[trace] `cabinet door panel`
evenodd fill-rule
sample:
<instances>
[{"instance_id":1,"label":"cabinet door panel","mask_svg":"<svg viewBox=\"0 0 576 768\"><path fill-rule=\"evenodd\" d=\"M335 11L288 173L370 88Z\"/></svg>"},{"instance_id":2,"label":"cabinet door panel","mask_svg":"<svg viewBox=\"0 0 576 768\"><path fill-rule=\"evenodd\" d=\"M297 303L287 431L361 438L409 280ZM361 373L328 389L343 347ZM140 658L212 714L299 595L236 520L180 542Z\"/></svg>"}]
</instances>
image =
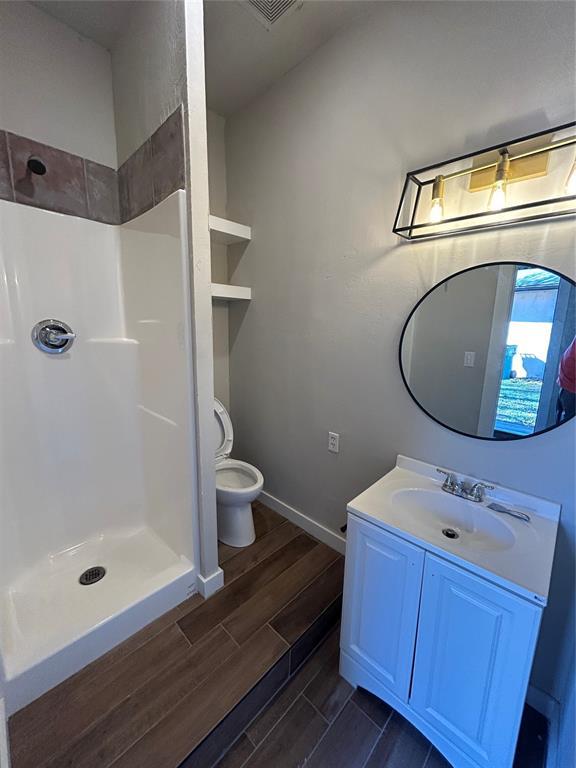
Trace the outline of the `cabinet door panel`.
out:
<instances>
[{"instance_id":1,"label":"cabinet door panel","mask_svg":"<svg viewBox=\"0 0 576 768\"><path fill-rule=\"evenodd\" d=\"M408 700L413 658L424 557L424 552L399 538L349 515L342 631L342 648L366 668L404 701Z\"/></svg>"},{"instance_id":2,"label":"cabinet door panel","mask_svg":"<svg viewBox=\"0 0 576 768\"><path fill-rule=\"evenodd\" d=\"M504 768L512 765L514 751L542 609L432 555L426 555L412 689L410 702L414 710L482 766L489 768Z\"/></svg>"}]
</instances>

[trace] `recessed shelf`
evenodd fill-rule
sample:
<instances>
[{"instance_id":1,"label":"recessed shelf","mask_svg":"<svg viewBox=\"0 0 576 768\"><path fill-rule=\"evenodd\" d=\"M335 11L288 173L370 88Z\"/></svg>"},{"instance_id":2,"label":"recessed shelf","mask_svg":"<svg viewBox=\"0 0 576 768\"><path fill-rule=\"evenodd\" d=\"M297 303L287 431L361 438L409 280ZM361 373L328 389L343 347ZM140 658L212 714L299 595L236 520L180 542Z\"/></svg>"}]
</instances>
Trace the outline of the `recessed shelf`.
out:
<instances>
[{"instance_id":1,"label":"recessed shelf","mask_svg":"<svg viewBox=\"0 0 576 768\"><path fill-rule=\"evenodd\" d=\"M212 298L230 301L238 301L242 300L247 301L251 300L252 296L252 290L248 287L216 283L212 283Z\"/></svg>"},{"instance_id":2,"label":"recessed shelf","mask_svg":"<svg viewBox=\"0 0 576 768\"><path fill-rule=\"evenodd\" d=\"M251 241L251 228L252 227L209 214L209 226L212 241L219 244L228 245Z\"/></svg>"}]
</instances>

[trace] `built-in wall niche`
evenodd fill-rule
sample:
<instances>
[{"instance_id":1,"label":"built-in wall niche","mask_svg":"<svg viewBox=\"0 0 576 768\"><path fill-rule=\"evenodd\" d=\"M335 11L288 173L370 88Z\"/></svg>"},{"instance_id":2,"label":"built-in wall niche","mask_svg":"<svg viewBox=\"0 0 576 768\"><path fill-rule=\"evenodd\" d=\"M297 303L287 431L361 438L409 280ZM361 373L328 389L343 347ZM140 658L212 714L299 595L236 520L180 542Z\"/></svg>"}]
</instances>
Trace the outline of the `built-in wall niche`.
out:
<instances>
[{"instance_id":1,"label":"built-in wall niche","mask_svg":"<svg viewBox=\"0 0 576 768\"><path fill-rule=\"evenodd\" d=\"M251 239L251 227L246 225L216 216L210 214L209 219L209 223L211 242L215 244L227 246L243 243L248 243ZM213 299L229 301L247 301L251 300L252 296L251 288L214 282L212 284L212 295Z\"/></svg>"}]
</instances>

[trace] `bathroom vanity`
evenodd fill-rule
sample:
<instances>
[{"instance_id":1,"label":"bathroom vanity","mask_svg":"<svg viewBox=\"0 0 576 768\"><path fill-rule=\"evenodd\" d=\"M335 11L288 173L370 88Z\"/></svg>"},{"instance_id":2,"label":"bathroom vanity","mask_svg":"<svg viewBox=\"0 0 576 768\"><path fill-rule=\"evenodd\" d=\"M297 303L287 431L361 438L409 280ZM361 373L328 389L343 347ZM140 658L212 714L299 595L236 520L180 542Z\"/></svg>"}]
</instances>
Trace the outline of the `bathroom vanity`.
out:
<instances>
[{"instance_id":1,"label":"bathroom vanity","mask_svg":"<svg viewBox=\"0 0 576 768\"><path fill-rule=\"evenodd\" d=\"M478 502L446 492L446 483L433 466L399 456L396 468L349 504L344 601L341 642L341 673L353 686L361 686L384 700L416 726L456 768L511 768L542 615L547 599L560 509L560 505L497 486L481 493ZM466 477L464 488L470 488L474 480ZM501 511L489 510L489 504L496 504Z\"/></svg>"}]
</instances>

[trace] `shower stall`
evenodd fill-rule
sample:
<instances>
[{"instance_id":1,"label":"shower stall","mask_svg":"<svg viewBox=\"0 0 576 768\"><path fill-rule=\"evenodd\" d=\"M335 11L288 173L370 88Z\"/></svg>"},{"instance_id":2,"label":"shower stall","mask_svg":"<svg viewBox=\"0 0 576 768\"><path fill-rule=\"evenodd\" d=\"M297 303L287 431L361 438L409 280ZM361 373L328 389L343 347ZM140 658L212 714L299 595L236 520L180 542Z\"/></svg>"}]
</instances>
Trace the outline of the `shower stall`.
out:
<instances>
[{"instance_id":1,"label":"shower stall","mask_svg":"<svg viewBox=\"0 0 576 768\"><path fill-rule=\"evenodd\" d=\"M22 706L196 591L195 552L197 517L195 507L196 460L194 455L188 260L185 191L177 191L155 207L125 224L116 226L0 200L0 645L2 682L9 712Z\"/></svg>"},{"instance_id":2,"label":"shower stall","mask_svg":"<svg viewBox=\"0 0 576 768\"><path fill-rule=\"evenodd\" d=\"M133 3L0 1L0 764L4 719L100 656L196 592L207 597L224 584L218 562L214 460L210 250L202 5L194 0L151 0Z\"/></svg>"}]
</instances>

